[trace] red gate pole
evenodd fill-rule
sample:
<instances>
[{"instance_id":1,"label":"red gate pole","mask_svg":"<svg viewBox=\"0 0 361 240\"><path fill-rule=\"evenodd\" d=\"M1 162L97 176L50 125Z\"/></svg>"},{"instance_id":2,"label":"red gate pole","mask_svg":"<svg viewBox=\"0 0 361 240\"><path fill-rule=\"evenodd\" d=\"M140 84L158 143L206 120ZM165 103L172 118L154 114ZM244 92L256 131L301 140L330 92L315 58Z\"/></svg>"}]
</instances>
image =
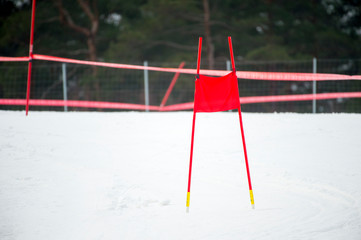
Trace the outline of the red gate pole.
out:
<instances>
[{"instance_id":1,"label":"red gate pole","mask_svg":"<svg viewBox=\"0 0 361 240\"><path fill-rule=\"evenodd\" d=\"M234 57L233 52L232 41L230 36L228 36L228 41L229 45L230 55L232 66L232 71L235 72L236 72L235 67Z\"/></svg>"},{"instance_id":2,"label":"red gate pole","mask_svg":"<svg viewBox=\"0 0 361 240\"><path fill-rule=\"evenodd\" d=\"M32 63L33 55L33 48L34 30L35 11L36 0L33 0L32 4L32 8L31 27L30 35L29 54L28 72L27 83L26 104L26 116L28 115L29 105L30 94L31 78Z\"/></svg>"},{"instance_id":3,"label":"red gate pole","mask_svg":"<svg viewBox=\"0 0 361 240\"><path fill-rule=\"evenodd\" d=\"M187 195L186 208L187 212L189 212L190 198L190 192L191 182L192 164L193 153L194 139L195 123L196 117L196 113L197 112L193 111L193 115L192 130L191 144L190 157L189 171L188 182Z\"/></svg>"},{"instance_id":4,"label":"red gate pole","mask_svg":"<svg viewBox=\"0 0 361 240\"><path fill-rule=\"evenodd\" d=\"M188 184L187 193L186 208L187 212L189 212L190 198L191 177L192 169L193 150L194 143L194 139L195 123L196 117L195 100L194 102L193 113L192 132L191 142L190 159L189 169ZM202 41L202 37L199 37L198 53L197 64L197 74L196 78L198 79L199 78L199 74L201 57Z\"/></svg>"},{"instance_id":5,"label":"red gate pole","mask_svg":"<svg viewBox=\"0 0 361 240\"><path fill-rule=\"evenodd\" d=\"M253 210L254 208L254 199L252 187L250 174L248 160L246 145L245 140L244 131L243 127L241 111L241 107L239 105L238 109L240 124L241 133L242 137L243 149L244 151L245 161L247 173L249 187L250 199Z\"/></svg>"},{"instance_id":6,"label":"red gate pole","mask_svg":"<svg viewBox=\"0 0 361 240\"><path fill-rule=\"evenodd\" d=\"M240 123L241 134L242 136L243 149L244 151L245 161L246 167L248 180L249 186L250 198L252 206L253 209L254 207L254 200L252 187L250 174L246 146L244 133L242 117L241 112L241 108L239 104L238 110ZM230 56L232 64L232 71L235 72L236 72L235 67L233 51L232 42L231 38L229 35L228 40L229 44Z\"/></svg>"}]
</instances>

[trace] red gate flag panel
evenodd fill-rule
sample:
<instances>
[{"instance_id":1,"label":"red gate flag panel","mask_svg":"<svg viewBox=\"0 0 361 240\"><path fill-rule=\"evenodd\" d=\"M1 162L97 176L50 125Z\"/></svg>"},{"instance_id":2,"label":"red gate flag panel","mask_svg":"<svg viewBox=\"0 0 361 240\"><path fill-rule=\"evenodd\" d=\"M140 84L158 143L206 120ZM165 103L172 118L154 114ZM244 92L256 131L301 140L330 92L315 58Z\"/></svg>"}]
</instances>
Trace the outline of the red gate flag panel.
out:
<instances>
[{"instance_id":1,"label":"red gate flag panel","mask_svg":"<svg viewBox=\"0 0 361 240\"><path fill-rule=\"evenodd\" d=\"M233 109L237 109L240 105L237 77L235 72L232 72L222 77L212 77L201 75L196 79L195 86L195 91L194 112L213 112L224 111Z\"/></svg>"}]
</instances>

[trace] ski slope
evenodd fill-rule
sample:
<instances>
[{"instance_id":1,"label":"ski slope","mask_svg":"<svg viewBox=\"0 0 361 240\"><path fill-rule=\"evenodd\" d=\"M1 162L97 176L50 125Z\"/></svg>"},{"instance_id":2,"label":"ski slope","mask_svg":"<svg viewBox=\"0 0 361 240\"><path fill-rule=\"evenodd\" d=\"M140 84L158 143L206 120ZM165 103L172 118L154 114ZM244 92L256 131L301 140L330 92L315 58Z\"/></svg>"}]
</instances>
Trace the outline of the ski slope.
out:
<instances>
[{"instance_id":1,"label":"ski slope","mask_svg":"<svg viewBox=\"0 0 361 240\"><path fill-rule=\"evenodd\" d=\"M255 210L251 208L237 112L199 113L196 121L194 155L190 201L190 212L186 213L186 198L192 117L192 112L161 113L125 112L120 113L52 112L30 112L27 118L24 112L10 111L0 111L0 240L51 240L150 239L205 239L209 240L260 239L295 239L360 240L361 234L361 114L243 114L246 140L255 201Z\"/></svg>"}]
</instances>

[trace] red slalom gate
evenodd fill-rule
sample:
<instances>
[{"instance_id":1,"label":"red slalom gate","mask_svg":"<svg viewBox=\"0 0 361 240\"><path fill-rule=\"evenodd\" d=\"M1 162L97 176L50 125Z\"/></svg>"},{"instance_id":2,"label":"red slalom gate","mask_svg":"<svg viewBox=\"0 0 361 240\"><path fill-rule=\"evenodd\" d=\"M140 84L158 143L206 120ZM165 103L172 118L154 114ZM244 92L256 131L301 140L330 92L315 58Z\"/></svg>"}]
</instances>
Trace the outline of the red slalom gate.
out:
<instances>
[{"instance_id":1,"label":"red slalom gate","mask_svg":"<svg viewBox=\"0 0 361 240\"><path fill-rule=\"evenodd\" d=\"M199 74L200 64L201 59L202 37L199 38L197 68L197 73L195 83L194 103L191 141L190 156L189 170L187 191L186 210L189 211L190 201L191 176L192 170L194 139L196 115L197 112L214 112L225 111L234 109L238 110L242 140L245 160L249 187L250 198L252 207L254 208L254 200L252 187L247 154L244 131L243 126L241 113L238 83L236 73L231 37L228 37L228 41L231 61L232 61L232 72L220 77L211 77Z\"/></svg>"}]
</instances>

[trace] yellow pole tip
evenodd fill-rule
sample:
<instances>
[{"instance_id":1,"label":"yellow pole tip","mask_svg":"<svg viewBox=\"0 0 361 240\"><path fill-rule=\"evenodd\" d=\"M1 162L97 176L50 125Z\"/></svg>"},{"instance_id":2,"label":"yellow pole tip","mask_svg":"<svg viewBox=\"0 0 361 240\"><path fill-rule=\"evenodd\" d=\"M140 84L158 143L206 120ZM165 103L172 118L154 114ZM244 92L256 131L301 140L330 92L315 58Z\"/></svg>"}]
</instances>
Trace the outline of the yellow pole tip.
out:
<instances>
[{"instance_id":1,"label":"yellow pole tip","mask_svg":"<svg viewBox=\"0 0 361 240\"><path fill-rule=\"evenodd\" d=\"M189 207L186 207L186 213L189 213Z\"/></svg>"},{"instance_id":2,"label":"yellow pole tip","mask_svg":"<svg viewBox=\"0 0 361 240\"><path fill-rule=\"evenodd\" d=\"M190 203L189 205L190 201L190 192L187 192L187 198L186 203L186 207L189 207Z\"/></svg>"}]
</instances>

